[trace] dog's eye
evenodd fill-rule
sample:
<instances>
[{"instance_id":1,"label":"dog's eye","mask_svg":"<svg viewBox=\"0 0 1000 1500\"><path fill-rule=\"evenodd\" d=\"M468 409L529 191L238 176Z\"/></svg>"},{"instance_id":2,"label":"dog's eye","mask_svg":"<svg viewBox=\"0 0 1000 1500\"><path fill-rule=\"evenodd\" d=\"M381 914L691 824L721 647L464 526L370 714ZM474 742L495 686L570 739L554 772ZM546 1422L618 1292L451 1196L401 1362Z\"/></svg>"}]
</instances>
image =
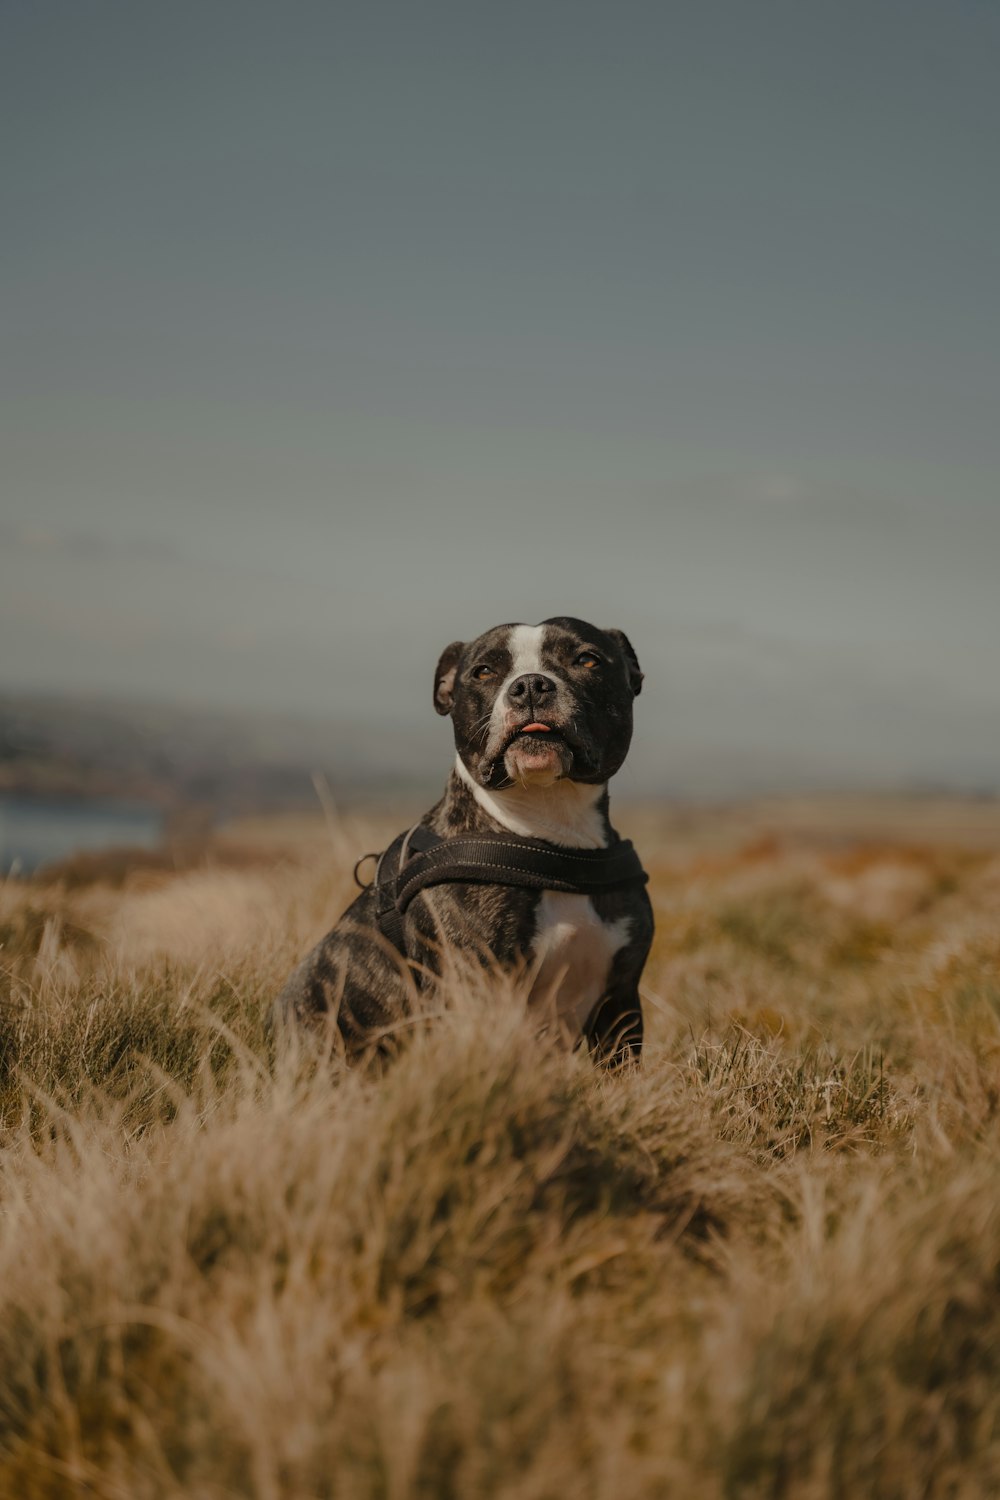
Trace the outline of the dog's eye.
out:
<instances>
[{"instance_id":1,"label":"dog's eye","mask_svg":"<svg viewBox=\"0 0 1000 1500\"><path fill-rule=\"evenodd\" d=\"M473 679L479 681L484 681L496 676L495 672L491 667L486 664L481 664L473 668L471 675Z\"/></svg>"},{"instance_id":2,"label":"dog's eye","mask_svg":"<svg viewBox=\"0 0 1000 1500\"><path fill-rule=\"evenodd\" d=\"M594 652L586 651L580 654L574 661L573 665L593 669L597 667L601 664L601 660Z\"/></svg>"}]
</instances>

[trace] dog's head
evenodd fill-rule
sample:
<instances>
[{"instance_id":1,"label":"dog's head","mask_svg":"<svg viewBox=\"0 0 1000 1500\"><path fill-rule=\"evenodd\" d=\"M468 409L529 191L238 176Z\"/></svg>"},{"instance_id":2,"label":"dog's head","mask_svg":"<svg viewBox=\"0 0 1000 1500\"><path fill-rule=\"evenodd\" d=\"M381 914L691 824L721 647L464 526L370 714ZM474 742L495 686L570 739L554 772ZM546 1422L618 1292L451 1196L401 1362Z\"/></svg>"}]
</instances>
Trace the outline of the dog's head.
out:
<instances>
[{"instance_id":1,"label":"dog's head","mask_svg":"<svg viewBox=\"0 0 1000 1500\"><path fill-rule=\"evenodd\" d=\"M434 703L439 714L452 716L458 754L476 783L498 790L516 783L546 785L562 778L594 784L603 783L619 769L627 753L632 733L632 704L644 678L628 638L620 630L602 630L572 617L555 617L535 626L505 624L491 629L470 643L455 641L442 653L435 676Z\"/></svg>"}]
</instances>

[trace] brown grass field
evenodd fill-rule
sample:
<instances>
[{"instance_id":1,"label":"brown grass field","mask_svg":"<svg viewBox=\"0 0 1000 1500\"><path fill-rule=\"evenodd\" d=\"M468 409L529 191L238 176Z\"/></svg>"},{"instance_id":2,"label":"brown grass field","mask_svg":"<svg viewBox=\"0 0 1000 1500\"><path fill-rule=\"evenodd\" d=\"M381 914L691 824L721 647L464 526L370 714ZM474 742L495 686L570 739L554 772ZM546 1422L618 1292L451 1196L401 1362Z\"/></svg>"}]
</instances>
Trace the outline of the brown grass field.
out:
<instances>
[{"instance_id":1,"label":"brown grass field","mask_svg":"<svg viewBox=\"0 0 1000 1500\"><path fill-rule=\"evenodd\" d=\"M0 885L0 1497L10 1500L60 1496L376 1500L626 1500L630 1497L982 1498L1000 1494L1000 814L996 804L838 800L711 810L635 809L619 820L650 868L659 932L645 979L648 1048L640 1069L613 1077L537 1041L515 984L457 972L436 1015L413 1025L395 1064L377 1074L274 1049L263 1020L286 971L350 898L353 858L395 832L399 819L258 823L219 836L205 857L174 870L92 859L50 879Z\"/></svg>"}]
</instances>

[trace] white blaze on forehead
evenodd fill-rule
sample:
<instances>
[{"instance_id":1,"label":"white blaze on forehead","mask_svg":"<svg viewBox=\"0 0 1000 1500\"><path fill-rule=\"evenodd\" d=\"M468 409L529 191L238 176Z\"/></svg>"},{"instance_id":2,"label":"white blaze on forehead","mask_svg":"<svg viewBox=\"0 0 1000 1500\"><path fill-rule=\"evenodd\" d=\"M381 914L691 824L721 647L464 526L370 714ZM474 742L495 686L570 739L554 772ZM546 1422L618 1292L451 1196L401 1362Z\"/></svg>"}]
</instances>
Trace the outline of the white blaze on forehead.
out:
<instances>
[{"instance_id":1,"label":"white blaze on forehead","mask_svg":"<svg viewBox=\"0 0 1000 1500\"><path fill-rule=\"evenodd\" d=\"M512 628L508 644L512 659L511 670L500 691L504 692L511 682L520 676L542 671L541 649L546 628L543 624L536 626L518 625Z\"/></svg>"},{"instance_id":2,"label":"white blaze on forehead","mask_svg":"<svg viewBox=\"0 0 1000 1500\"><path fill-rule=\"evenodd\" d=\"M491 717L491 735L498 735L501 731L506 708L506 695L510 686L518 677L542 671L541 651L546 626L515 625L511 628L507 643L511 658L511 666L507 676L501 684L497 692Z\"/></svg>"}]
</instances>

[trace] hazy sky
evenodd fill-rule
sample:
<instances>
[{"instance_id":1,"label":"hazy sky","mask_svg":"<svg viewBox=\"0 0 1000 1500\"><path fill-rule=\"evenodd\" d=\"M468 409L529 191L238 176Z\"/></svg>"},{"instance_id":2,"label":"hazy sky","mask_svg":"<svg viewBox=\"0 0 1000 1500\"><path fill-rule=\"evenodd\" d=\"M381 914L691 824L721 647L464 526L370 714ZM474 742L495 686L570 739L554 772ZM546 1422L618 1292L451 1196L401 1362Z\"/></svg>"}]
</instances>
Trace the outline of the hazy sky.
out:
<instances>
[{"instance_id":1,"label":"hazy sky","mask_svg":"<svg viewBox=\"0 0 1000 1500\"><path fill-rule=\"evenodd\" d=\"M430 711L430 675L440 648L498 622L572 612L628 631L647 673L634 774L672 786L719 777L1000 781L1000 301L999 94L1000 9L986 0L914 0L454 3L6 0L0 11L3 308L0 332L0 686L65 688L299 710L446 737Z\"/></svg>"}]
</instances>

